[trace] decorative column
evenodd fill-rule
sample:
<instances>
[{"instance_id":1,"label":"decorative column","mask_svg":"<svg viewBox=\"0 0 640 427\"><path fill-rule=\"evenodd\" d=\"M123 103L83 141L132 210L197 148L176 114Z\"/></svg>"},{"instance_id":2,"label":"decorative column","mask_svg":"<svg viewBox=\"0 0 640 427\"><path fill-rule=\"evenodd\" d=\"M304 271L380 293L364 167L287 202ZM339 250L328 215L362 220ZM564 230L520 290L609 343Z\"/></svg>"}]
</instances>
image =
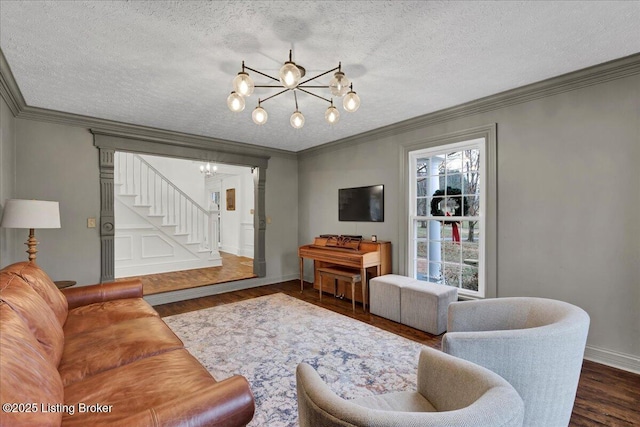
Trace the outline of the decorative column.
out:
<instances>
[{"instance_id":1,"label":"decorative column","mask_svg":"<svg viewBox=\"0 0 640 427\"><path fill-rule=\"evenodd\" d=\"M100 191L100 225L101 247L101 271L100 282L107 282L115 280L115 254L114 239L115 231L114 222L115 218L114 211L114 156L115 150L109 149L99 148Z\"/></svg>"},{"instance_id":2,"label":"decorative column","mask_svg":"<svg viewBox=\"0 0 640 427\"><path fill-rule=\"evenodd\" d=\"M258 277L266 277L265 245L266 217L265 210L265 195L266 173L266 167L257 167L253 169L254 189L255 187L254 196L254 272Z\"/></svg>"}]
</instances>

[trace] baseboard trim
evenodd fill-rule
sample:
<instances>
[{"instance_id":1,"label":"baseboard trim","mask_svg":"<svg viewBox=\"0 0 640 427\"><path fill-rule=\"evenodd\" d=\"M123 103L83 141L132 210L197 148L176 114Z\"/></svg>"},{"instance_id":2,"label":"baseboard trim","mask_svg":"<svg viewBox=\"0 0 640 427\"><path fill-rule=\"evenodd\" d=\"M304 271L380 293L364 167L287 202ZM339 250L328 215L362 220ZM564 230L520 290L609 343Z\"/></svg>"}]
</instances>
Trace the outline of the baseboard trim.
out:
<instances>
[{"instance_id":1,"label":"baseboard trim","mask_svg":"<svg viewBox=\"0 0 640 427\"><path fill-rule=\"evenodd\" d=\"M640 357L593 346L587 345L585 351L584 359L634 373L640 374Z\"/></svg>"},{"instance_id":2,"label":"baseboard trim","mask_svg":"<svg viewBox=\"0 0 640 427\"><path fill-rule=\"evenodd\" d=\"M299 274L285 275L287 276L257 278L218 284L157 294L145 296L144 299L153 306L208 296L239 290L247 289L257 287L283 282L291 280L299 279Z\"/></svg>"}]
</instances>

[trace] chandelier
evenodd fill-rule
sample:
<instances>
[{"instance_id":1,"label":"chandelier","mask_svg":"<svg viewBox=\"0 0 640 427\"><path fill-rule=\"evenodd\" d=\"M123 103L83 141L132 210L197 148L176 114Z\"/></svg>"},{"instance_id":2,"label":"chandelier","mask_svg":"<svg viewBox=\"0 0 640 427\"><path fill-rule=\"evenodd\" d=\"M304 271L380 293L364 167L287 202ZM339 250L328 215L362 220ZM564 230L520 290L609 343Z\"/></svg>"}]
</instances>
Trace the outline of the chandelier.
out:
<instances>
[{"instance_id":1,"label":"chandelier","mask_svg":"<svg viewBox=\"0 0 640 427\"><path fill-rule=\"evenodd\" d=\"M207 177L214 176L217 170L217 166L215 165L212 166L209 162L205 165L200 165L200 172L204 174Z\"/></svg>"},{"instance_id":2,"label":"chandelier","mask_svg":"<svg viewBox=\"0 0 640 427\"><path fill-rule=\"evenodd\" d=\"M341 70L341 63L336 67L310 78L302 80L306 73L305 68L292 61L292 53L290 49L289 58L280 69L278 78L272 76L247 66L242 61L242 71L233 79L233 90L227 99L227 105L232 112L242 112L245 107L245 98L251 95L255 88L266 88L281 89L276 93L263 99L258 99L258 104L252 113L252 120L259 125L266 124L268 117L268 113L261 105L267 101L289 91L293 92L295 104L295 110L290 118L290 125L298 130L304 126L305 116L299 111L297 93L301 92L328 102L329 106L325 112L325 119L330 125L339 122L340 113L333 103L333 96L338 98L343 97L343 109L348 112L355 112L360 107L360 98L353 90L353 85ZM247 70L268 78L280 84L277 85L255 85ZM333 77L327 85L308 84L319 78L333 72ZM310 89L329 89L332 98L328 99L311 91Z\"/></svg>"}]
</instances>

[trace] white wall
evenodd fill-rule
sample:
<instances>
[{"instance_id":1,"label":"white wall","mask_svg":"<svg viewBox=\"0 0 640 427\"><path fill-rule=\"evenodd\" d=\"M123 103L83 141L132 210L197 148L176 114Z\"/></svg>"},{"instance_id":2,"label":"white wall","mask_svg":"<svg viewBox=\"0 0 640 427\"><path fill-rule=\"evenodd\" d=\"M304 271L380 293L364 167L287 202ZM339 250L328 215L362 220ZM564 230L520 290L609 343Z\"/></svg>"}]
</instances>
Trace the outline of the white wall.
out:
<instances>
[{"instance_id":1,"label":"white wall","mask_svg":"<svg viewBox=\"0 0 640 427\"><path fill-rule=\"evenodd\" d=\"M338 145L299 156L299 244L305 244L321 233L377 234L381 240L391 240L393 244L393 272L404 272L404 260L399 260L397 244L400 234L406 232L405 220L398 217L397 193L399 186L400 145L497 122L498 230L498 296L538 296L568 301L585 309L591 317L587 355L597 360L640 368L640 195L640 75L635 75L567 92L384 137L367 137L348 145ZM337 188L385 183L385 223L342 223L337 220Z\"/></svg>"},{"instance_id":2,"label":"white wall","mask_svg":"<svg viewBox=\"0 0 640 427\"><path fill-rule=\"evenodd\" d=\"M144 159L163 175L203 208L208 210L208 203L205 199L205 176L200 172L199 167L200 164L190 160L170 158L158 156L144 155L140 155Z\"/></svg>"},{"instance_id":3,"label":"white wall","mask_svg":"<svg viewBox=\"0 0 640 427\"><path fill-rule=\"evenodd\" d=\"M242 202L240 185L241 181L239 176L230 176L221 180L220 228L221 238L221 243L220 250L231 254L238 255L240 250L240 234L239 232L241 220L241 206ZM235 189L235 210L228 210L227 197L227 191L230 189Z\"/></svg>"},{"instance_id":4,"label":"white wall","mask_svg":"<svg viewBox=\"0 0 640 427\"><path fill-rule=\"evenodd\" d=\"M15 198L15 161L16 139L15 119L12 114L4 99L0 98L0 219L2 216L6 199ZM17 243L17 236L18 230L5 228L0 228L0 268L10 264L14 262L27 259L27 255L23 253L22 257L16 257L15 250ZM23 233L27 230L21 230L25 242L29 233Z\"/></svg>"}]
</instances>

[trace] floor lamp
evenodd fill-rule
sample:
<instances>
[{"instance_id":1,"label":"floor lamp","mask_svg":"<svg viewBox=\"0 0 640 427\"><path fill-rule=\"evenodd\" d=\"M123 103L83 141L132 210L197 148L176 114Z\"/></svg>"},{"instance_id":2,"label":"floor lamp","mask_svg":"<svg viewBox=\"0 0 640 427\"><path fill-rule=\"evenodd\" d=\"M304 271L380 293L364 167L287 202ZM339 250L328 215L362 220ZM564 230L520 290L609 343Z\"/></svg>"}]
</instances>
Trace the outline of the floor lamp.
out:
<instances>
[{"instance_id":1,"label":"floor lamp","mask_svg":"<svg viewBox=\"0 0 640 427\"><path fill-rule=\"evenodd\" d=\"M37 250L36 246L39 242L35 239L34 232L35 228L60 228L59 202L50 201L30 200L12 199L7 199L4 207L4 211L0 227L7 228L16 228L29 229L29 238L25 244L29 247L27 251L29 261L35 262Z\"/></svg>"}]
</instances>

